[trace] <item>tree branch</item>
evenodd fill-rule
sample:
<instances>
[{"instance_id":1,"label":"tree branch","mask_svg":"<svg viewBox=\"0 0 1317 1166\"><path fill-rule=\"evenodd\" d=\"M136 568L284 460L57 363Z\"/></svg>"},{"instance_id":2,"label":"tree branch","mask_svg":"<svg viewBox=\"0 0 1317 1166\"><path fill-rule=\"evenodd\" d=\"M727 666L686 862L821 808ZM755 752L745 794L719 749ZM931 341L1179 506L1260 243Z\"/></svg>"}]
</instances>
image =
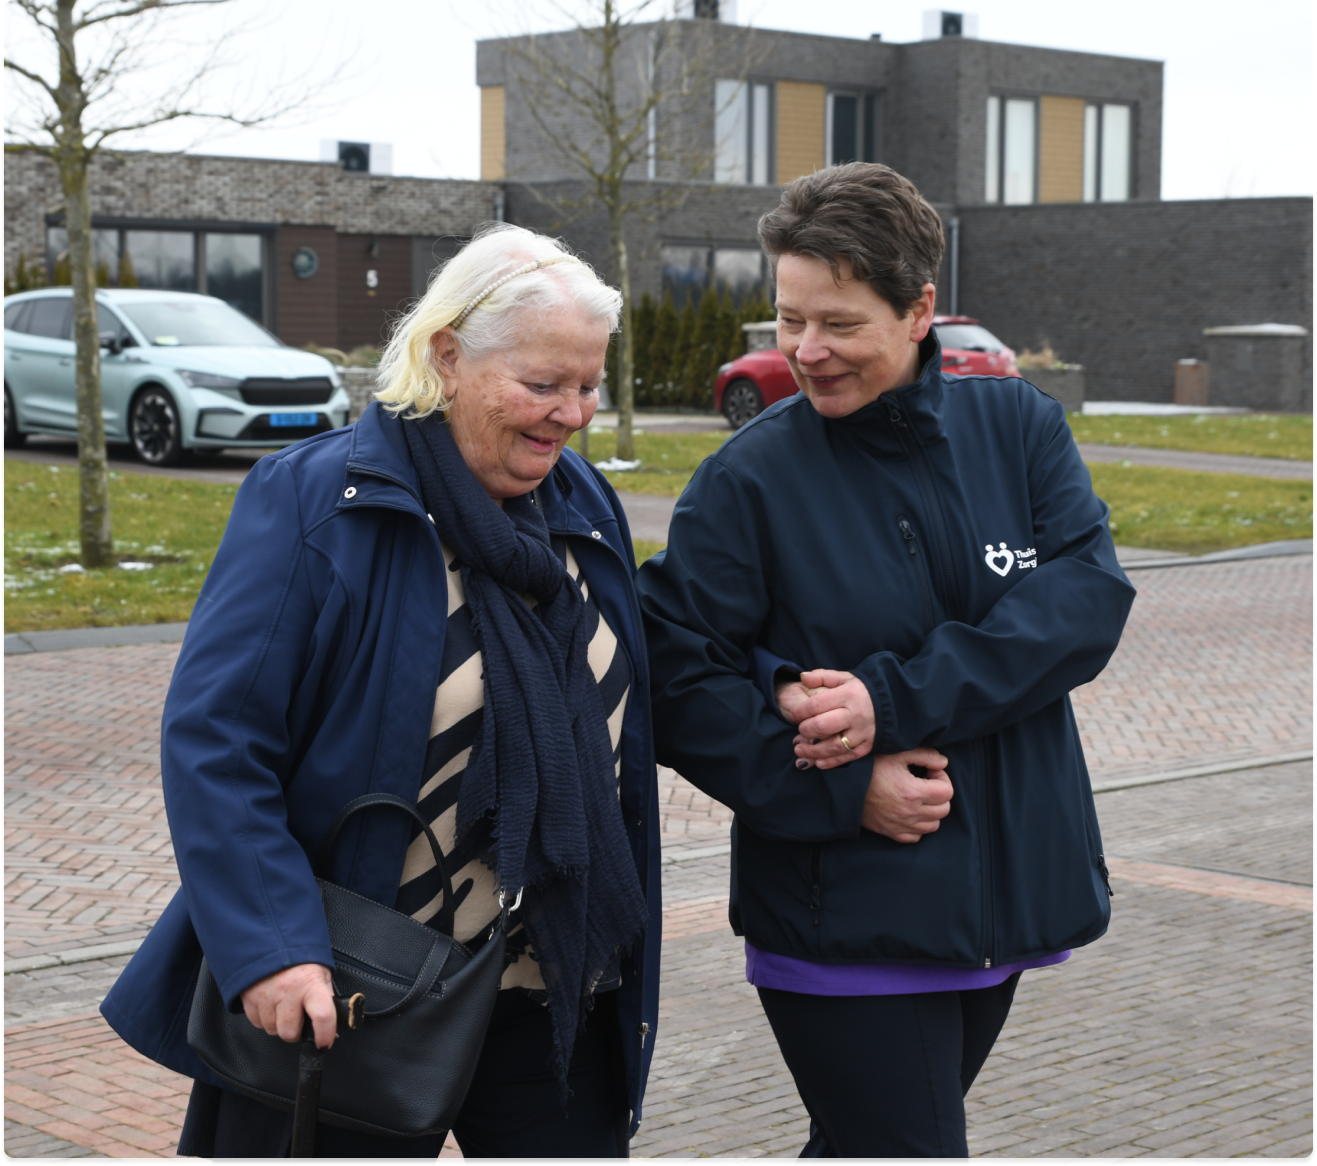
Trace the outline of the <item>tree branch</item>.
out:
<instances>
[{"instance_id":1,"label":"tree branch","mask_svg":"<svg viewBox=\"0 0 1317 1166\"><path fill-rule=\"evenodd\" d=\"M4 68L8 69L30 81L38 85L54 99L56 95L56 89L41 76L6 58L3 62Z\"/></svg>"}]
</instances>

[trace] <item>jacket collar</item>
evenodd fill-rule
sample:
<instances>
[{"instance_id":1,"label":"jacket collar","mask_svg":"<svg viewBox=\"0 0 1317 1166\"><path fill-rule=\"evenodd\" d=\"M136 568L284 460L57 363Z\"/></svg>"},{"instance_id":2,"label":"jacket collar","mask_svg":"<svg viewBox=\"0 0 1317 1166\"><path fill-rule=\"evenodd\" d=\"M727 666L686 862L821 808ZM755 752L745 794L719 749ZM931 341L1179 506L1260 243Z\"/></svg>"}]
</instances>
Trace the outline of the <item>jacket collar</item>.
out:
<instances>
[{"instance_id":1,"label":"jacket collar","mask_svg":"<svg viewBox=\"0 0 1317 1166\"><path fill-rule=\"evenodd\" d=\"M945 381L941 369L941 347L932 329L920 345L920 373L915 381L883 393L878 399L853 413L834 422L885 452L902 453L902 443L896 432L901 422L917 433L922 443L928 445L944 435L943 414Z\"/></svg>"}]
</instances>

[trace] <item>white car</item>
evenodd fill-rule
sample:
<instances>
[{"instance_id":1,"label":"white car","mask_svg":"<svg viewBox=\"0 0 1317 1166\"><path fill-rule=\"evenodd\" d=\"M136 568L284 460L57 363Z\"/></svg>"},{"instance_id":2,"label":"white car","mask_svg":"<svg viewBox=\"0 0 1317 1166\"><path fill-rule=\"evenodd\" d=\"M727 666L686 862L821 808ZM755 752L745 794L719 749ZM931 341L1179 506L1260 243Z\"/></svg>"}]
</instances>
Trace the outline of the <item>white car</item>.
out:
<instances>
[{"instance_id":1,"label":"white car","mask_svg":"<svg viewBox=\"0 0 1317 1166\"><path fill-rule=\"evenodd\" d=\"M142 461L159 466L177 464L192 450L282 446L348 423L349 399L331 362L317 355L287 347L258 324L217 298L196 294L153 290L101 289L97 291L104 426L107 442L130 442ZM5 447L19 446L30 433L76 437L77 423L71 289L64 287L22 293L4 298L4 375Z\"/></svg>"}]
</instances>

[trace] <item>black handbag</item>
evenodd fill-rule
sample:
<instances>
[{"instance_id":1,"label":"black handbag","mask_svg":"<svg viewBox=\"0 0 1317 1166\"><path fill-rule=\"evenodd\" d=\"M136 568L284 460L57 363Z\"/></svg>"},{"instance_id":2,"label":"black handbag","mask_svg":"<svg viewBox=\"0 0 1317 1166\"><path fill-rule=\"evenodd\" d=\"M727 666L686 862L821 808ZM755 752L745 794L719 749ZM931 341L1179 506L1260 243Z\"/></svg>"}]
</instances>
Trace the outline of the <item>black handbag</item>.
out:
<instances>
[{"instance_id":1,"label":"black handbag","mask_svg":"<svg viewBox=\"0 0 1317 1166\"><path fill-rule=\"evenodd\" d=\"M317 1119L328 1124L386 1136L409 1137L450 1131L470 1087L506 963L508 915L516 907L500 895L501 914L487 941L475 955L453 939L453 889L438 841L413 804L388 793L365 794L346 805L329 826L315 866L324 875L337 836L350 816L371 807L391 806L408 813L423 827L443 882L443 901L438 930L318 877L335 962L334 993L348 998L360 992L365 998L364 1022L356 1029L341 1029L330 1054L324 1058ZM258 1030L243 1014L228 1011L213 975L203 958L188 1023L188 1042L202 1060L234 1090L279 1109L293 1111L299 1075L299 1045Z\"/></svg>"}]
</instances>

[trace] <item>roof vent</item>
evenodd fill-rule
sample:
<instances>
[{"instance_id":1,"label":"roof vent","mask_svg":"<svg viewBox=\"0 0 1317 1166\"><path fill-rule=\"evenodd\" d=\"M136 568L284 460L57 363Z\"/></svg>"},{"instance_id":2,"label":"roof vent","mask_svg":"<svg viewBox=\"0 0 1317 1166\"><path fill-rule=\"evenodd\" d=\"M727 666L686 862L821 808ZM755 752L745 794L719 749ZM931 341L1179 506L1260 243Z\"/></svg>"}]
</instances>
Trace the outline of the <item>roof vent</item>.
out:
<instances>
[{"instance_id":1,"label":"roof vent","mask_svg":"<svg viewBox=\"0 0 1317 1166\"><path fill-rule=\"evenodd\" d=\"M392 175L392 145L387 143L372 143L326 140L320 142L320 162L336 162L344 171L377 175Z\"/></svg>"},{"instance_id":2,"label":"roof vent","mask_svg":"<svg viewBox=\"0 0 1317 1166\"><path fill-rule=\"evenodd\" d=\"M978 38L978 14L964 13L941 10L925 10L923 14L923 28L922 39L928 40L952 37Z\"/></svg>"}]
</instances>

